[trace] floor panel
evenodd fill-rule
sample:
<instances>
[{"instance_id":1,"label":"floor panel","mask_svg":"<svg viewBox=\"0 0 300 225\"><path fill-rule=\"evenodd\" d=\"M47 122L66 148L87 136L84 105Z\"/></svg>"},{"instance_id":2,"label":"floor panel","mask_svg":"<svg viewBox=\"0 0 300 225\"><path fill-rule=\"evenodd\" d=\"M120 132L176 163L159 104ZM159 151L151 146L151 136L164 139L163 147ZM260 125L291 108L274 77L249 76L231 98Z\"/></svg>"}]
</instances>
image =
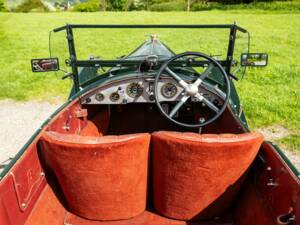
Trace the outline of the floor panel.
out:
<instances>
[{"instance_id":1,"label":"floor panel","mask_svg":"<svg viewBox=\"0 0 300 225\"><path fill-rule=\"evenodd\" d=\"M188 222L169 219L158 215L151 212L145 211L145 212L136 217L132 218L132 219L116 221L94 221L85 219L68 212L66 214L64 225L231 225L234 223L230 222L223 221L201 222Z\"/></svg>"}]
</instances>

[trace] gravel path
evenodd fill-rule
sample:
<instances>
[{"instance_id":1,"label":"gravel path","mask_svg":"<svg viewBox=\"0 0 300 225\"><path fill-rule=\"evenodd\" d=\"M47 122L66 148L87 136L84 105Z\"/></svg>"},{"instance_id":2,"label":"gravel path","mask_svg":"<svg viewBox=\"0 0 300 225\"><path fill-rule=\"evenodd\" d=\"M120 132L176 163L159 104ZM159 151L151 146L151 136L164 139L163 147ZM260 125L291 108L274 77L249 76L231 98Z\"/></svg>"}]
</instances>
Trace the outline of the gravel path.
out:
<instances>
[{"instance_id":1,"label":"gravel path","mask_svg":"<svg viewBox=\"0 0 300 225\"><path fill-rule=\"evenodd\" d=\"M1 163L14 156L20 149L28 140L32 135L47 118L49 116L57 109L60 104L52 104L45 102L16 102L9 100L0 101L0 144L0 163Z\"/></svg>"},{"instance_id":2,"label":"gravel path","mask_svg":"<svg viewBox=\"0 0 300 225\"><path fill-rule=\"evenodd\" d=\"M0 147L0 164L5 161L14 156L25 143L38 128L62 103L52 104L45 102L37 102L33 101L27 102L16 102L9 100L0 101ZM276 139L281 138L287 135L288 131L283 128L283 127L277 126L258 130L266 135L266 139L271 140L276 142ZM300 154L296 154L292 152L285 151L286 154L293 163L300 171Z\"/></svg>"}]
</instances>

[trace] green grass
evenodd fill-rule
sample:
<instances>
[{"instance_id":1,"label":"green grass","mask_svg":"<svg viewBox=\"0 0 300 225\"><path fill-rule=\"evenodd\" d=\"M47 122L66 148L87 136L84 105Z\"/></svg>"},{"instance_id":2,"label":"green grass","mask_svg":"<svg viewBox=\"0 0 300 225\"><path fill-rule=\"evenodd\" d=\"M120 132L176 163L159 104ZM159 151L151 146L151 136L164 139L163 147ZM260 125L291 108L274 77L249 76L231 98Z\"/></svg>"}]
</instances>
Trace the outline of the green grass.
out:
<instances>
[{"instance_id":1,"label":"green grass","mask_svg":"<svg viewBox=\"0 0 300 225\"><path fill-rule=\"evenodd\" d=\"M293 1L285 1L263 2L255 2L247 4L223 4L215 2L208 3L201 3L195 4L193 5L191 10L194 11L199 11L216 9L221 10L228 10L232 11L234 10L238 10L238 12L242 12L242 10L255 10L257 14L257 10L261 10L261 12L268 13L275 13L276 11L279 13L300 13L300 2L299 0L295 0Z\"/></svg>"},{"instance_id":2,"label":"green grass","mask_svg":"<svg viewBox=\"0 0 300 225\"><path fill-rule=\"evenodd\" d=\"M269 66L262 69L250 69L244 79L237 84L245 111L251 128L280 124L291 130L295 134L282 142L287 145L294 143L299 150L300 128L300 20L300 14L282 13L269 11L263 14L261 10L245 10L223 11L213 10L208 12L194 12L190 13L180 12L153 13L149 12L108 13L46 13L18 14L4 13L0 14L0 99L28 100L33 99L53 101L53 99L66 97L71 85L71 81L60 81L59 76L53 73L45 74L32 74L30 67L30 58L48 57L48 31L56 27L69 23L168 23L172 24L181 23L231 23L235 21L240 25L248 29L251 33L251 52L269 52ZM113 56L119 56L127 53L139 44L145 39L144 35L147 31L129 31L120 30L115 32L116 37L104 32L93 36L88 32L89 37L93 39L101 47L94 54ZM204 38L190 32L181 33L177 32L161 31L162 39L178 52L188 50L197 50L195 43L206 43ZM201 45L202 50L213 51L221 51L225 36L214 36L206 31L206 40L211 43L216 43L216 46L210 45L206 48ZM84 37L77 37L76 41L83 45L89 43ZM86 57L92 48L87 48L80 51L81 56ZM189 49L181 47L185 44L193 43ZM63 38L65 34L60 34ZM125 41L120 42L120 38Z\"/></svg>"},{"instance_id":3,"label":"green grass","mask_svg":"<svg viewBox=\"0 0 300 225\"><path fill-rule=\"evenodd\" d=\"M299 151L300 147L300 135L291 135L287 137L279 140L278 143L283 145L290 150L297 152L296 151L300 152Z\"/></svg>"}]
</instances>

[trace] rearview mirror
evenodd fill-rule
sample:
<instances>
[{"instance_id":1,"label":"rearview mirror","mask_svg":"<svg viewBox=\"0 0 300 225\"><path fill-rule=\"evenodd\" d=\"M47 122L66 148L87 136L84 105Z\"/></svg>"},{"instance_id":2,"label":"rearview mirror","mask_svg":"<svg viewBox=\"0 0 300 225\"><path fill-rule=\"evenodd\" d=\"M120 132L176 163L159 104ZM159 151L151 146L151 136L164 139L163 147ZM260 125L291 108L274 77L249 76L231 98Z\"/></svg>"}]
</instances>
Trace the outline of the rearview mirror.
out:
<instances>
[{"instance_id":1,"label":"rearview mirror","mask_svg":"<svg viewBox=\"0 0 300 225\"><path fill-rule=\"evenodd\" d=\"M59 62L58 58L44 58L42 59L32 59L31 62L32 72L41 72L58 71L59 69Z\"/></svg>"},{"instance_id":2,"label":"rearview mirror","mask_svg":"<svg viewBox=\"0 0 300 225\"><path fill-rule=\"evenodd\" d=\"M241 66L248 67L260 67L267 66L268 62L268 54L266 53L242 53L241 56Z\"/></svg>"}]
</instances>

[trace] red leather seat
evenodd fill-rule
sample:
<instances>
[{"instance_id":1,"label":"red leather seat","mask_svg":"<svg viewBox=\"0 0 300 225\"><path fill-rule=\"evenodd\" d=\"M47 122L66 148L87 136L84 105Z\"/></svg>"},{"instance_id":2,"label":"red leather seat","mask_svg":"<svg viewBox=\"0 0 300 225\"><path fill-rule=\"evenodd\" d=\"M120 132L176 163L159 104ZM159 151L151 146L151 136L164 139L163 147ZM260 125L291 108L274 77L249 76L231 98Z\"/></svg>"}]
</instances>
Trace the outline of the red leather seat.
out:
<instances>
[{"instance_id":1,"label":"red leather seat","mask_svg":"<svg viewBox=\"0 0 300 225\"><path fill-rule=\"evenodd\" d=\"M157 132L152 135L151 143L152 150L153 185L154 199L154 205L156 212L167 217L182 220L195 220L210 219L221 216L224 211L229 208L237 193L242 182L244 175L256 156L263 140L263 135L256 133L250 133L235 135L231 134L215 135L201 135L193 133L165 132Z\"/></svg>"},{"instance_id":2,"label":"red leather seat","mask_svg":"<svg viewBox=\"0 0 300 225\"><path fill-rule=\"evenodd\" d=\"M82 217L94 220L114 220L127 219L136 216L144 211L146 206L148 155L150 138L150 134L136 134L116 136L90 137L84 137L76 135L61 134L54 132L46 132L41 139L42 152L49 161L51 166L57 177L70 209L73 213Z\"/></svg>"}]
</instances>

